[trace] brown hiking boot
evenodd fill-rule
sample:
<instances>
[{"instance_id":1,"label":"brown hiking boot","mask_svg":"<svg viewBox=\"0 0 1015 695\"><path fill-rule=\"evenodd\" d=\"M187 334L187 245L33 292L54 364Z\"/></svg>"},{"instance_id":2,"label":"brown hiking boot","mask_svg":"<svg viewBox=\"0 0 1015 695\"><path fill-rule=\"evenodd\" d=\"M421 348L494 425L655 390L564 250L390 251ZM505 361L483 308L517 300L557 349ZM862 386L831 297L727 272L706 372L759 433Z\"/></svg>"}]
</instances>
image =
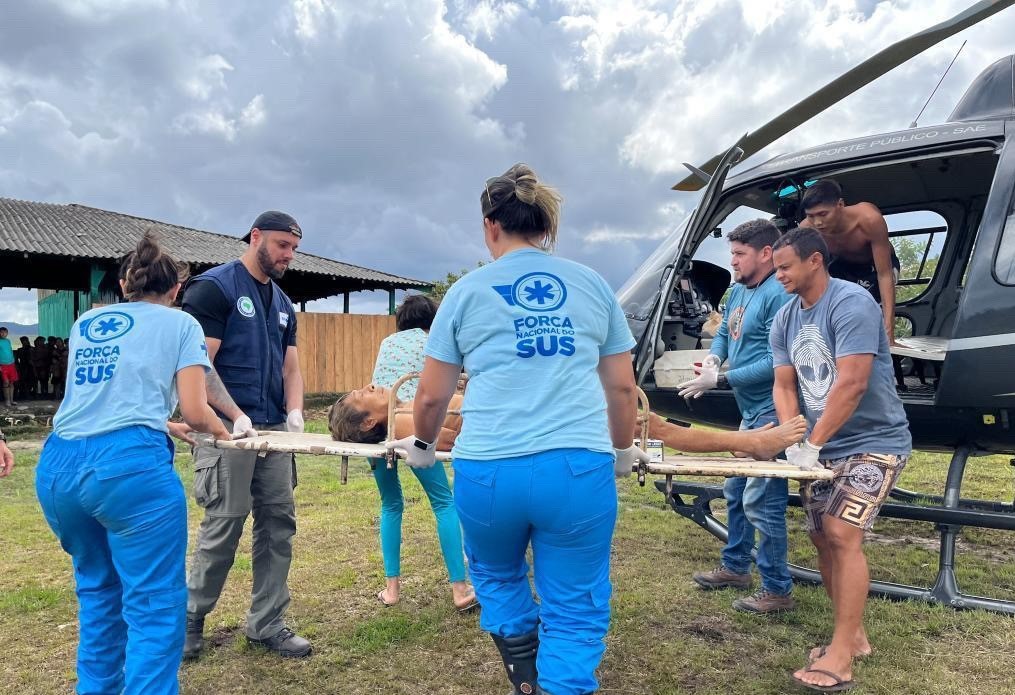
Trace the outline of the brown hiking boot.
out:
<instances>
[{"instance_id":1,"label":"brown hiking boot","mask_svg":"<svg viewBox=\"0 0 1015 695\"><path fill-rule=\"evenodd\" d=\"M715 590L729 587L743 589L749 589L752 584L752 578L750 574L738 574L731 571L723 565L709 572L696 572L692 575L692 579L703 589L708 590Z\"/></svg>"},{"instance_id":2,"label":"brown hiking boot","mask_svg":"<svg viewBox=\"0 0 1015 695\"><path fill-rule=\"evenodd\" d=\"M759 614L768 614L789 611L795 609L795 602L790 594L782 595L777 595L762 589L748 597L737 599L732 604L733 608L737 610Z\"/></svg>"}]
</instances>

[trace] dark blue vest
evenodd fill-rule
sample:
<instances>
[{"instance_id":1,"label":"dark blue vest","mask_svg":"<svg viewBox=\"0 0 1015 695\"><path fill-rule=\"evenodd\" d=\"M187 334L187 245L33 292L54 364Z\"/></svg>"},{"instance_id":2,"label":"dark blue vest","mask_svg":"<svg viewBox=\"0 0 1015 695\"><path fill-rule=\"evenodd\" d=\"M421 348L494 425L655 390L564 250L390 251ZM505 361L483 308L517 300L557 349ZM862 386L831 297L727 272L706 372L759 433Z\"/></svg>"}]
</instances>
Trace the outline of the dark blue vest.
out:
<instances>
[{"instance_id":1,"label":"dark blue vest","mask_svg":"<svg viewBox=\"0 0 1015 695\"><path fill-rule=\"evenodd\" d=\"M290 300L273 281L270 282L273 294L271 308L264 307L257 283L238 259L237 260L214 268L194 278L193 282L209 280L216 284L230 303L231 309L225 325L225 336L215 356L214 365L226 388L240 409L256 424L277 424L286 421L283 380L283 365L285 353L295 321L295 310Z\"/></svg>"}]
</instances>

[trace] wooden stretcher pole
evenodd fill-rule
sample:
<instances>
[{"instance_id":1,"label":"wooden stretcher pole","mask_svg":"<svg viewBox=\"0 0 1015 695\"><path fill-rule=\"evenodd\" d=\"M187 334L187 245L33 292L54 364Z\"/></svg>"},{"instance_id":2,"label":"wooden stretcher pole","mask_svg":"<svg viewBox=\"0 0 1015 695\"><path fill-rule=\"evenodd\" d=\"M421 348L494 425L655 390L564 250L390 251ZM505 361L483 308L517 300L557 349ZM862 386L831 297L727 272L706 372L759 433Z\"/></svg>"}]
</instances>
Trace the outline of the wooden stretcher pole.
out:
<instances>
[{"instance_id":1,"label":"wooden stretcher pole","mask_svg":"<svg viewBox=\"0 0 1015 695\"><path fill-rule=\"evenodd\" d=\"M638 410L636 421L640 426L640 448L647 453L648 442L650 408L648 398L641 388L637 386L638 404ZM647 466L640 462L637 467L637 476L639 485L644 487L648 470Z\"/></svg>"},{"instance_id":2,"label":"wooden stretcher pole","mask_svg":"<svg viewBox=\"0 0 1015 695\"><path fill-rule=\"evenodd\" d=\"M397 394L402 385L413 379L417 379L421 376L419 372L411 372L402 376L393 384L389 393L387 435L387 441L395 440L395 426L396 414L401 411L397 407L398 400ZM385 455L386 465L387 469L393 469L396 463L397 457L393 450L388 450Z\"/></svg>"}]
</instances>

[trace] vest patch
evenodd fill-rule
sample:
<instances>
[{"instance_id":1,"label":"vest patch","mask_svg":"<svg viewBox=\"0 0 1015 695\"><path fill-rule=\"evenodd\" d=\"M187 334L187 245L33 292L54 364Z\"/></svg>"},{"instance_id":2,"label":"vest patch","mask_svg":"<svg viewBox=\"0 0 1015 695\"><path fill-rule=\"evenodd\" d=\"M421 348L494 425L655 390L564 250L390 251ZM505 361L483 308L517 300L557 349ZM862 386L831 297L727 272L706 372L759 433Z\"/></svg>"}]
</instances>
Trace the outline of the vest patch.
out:
<instances>
[{"instance_id":1,"label":"vest patch","mask_svg":"<svg viewBox=\"0 0 1015 695\"><path fill-rule=\"evenodd\" d=\"M249 318L255 316L255 307L251 298L247 296L242 296L238 298L236 305L237 309L241 315Z\"/></svg>"}]
</instances>

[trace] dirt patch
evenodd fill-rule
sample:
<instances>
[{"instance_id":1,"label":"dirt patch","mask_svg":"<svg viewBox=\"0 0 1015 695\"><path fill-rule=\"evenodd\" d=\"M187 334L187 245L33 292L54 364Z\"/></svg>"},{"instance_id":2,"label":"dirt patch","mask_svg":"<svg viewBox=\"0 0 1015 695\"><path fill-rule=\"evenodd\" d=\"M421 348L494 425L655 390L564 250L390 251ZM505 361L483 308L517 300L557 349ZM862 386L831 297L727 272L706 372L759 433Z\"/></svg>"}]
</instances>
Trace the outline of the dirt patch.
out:
<instances>
[{"instance_id":1,"label":"dirt patch","mask_svg":"<svg viewBox=\"0 0 1015 695\"><path fill-rule=\"evenodd\" d=\"M729 635L734 629L733 623L723 616L705 615L695 618L680 628L685 632L696 636L709 642L720 643L727 641Z\"/></svg>"},{"instance_id":2,"label":"dirt patch","mask_svg":"<svg viewBox=\"0 0 1015 695\"><path fill-rule=\"evenodd\" d=\"M887 536L872 532L866 532L865 541L888 546L913 546L927 551L937 553L940 549L940 540L938 536L928 538L910 535L896 536ZM977 544L972 544L965 541L960 536L956 541L956 551L963 553L968 553L987 560L1007 562L1015 558L1015 550L1009 550L1002 548L992 548Z\"/></svg>"},{"instance_id":3,"label":"dirt patch","mask_svg":"<svg viewBox=\"0 0 1015 695\"><path fill-rule=\"evenodd\" d=\"M213 647L220 647L232 643L236 638L239 631L239 627L219 627L214 630L211 635L206 638L206 642Z\"/></svg>"}]
</instances>

